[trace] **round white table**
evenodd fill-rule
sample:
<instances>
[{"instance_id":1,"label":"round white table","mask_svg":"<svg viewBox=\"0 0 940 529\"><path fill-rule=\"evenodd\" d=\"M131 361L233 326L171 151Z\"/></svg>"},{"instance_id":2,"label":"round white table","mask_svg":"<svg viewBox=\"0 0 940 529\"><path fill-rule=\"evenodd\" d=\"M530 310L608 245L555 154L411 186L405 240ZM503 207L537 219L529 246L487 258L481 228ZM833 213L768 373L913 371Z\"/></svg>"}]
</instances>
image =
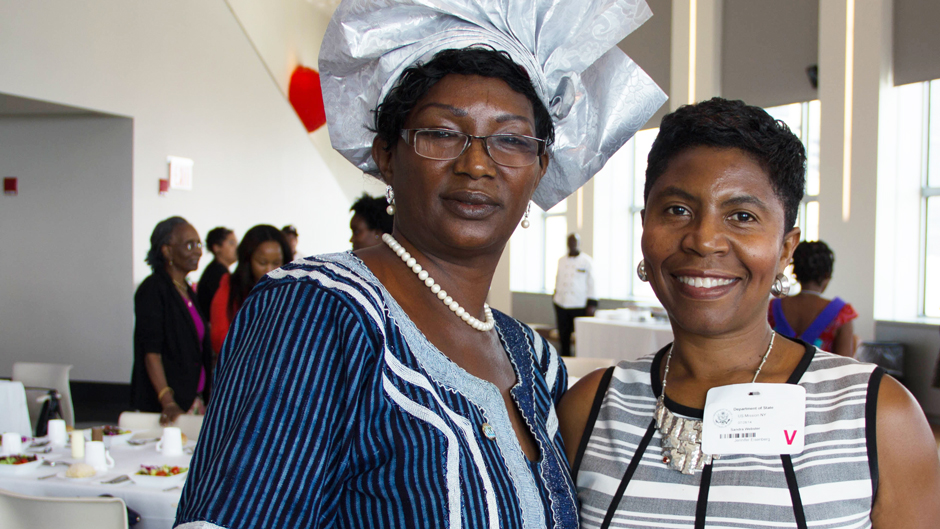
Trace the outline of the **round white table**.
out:
<instances>
[{"instance_id":1,"label":"round white table","mask_svg":"<svg viewBox=\"0 0 940 529\"><path fill-rule=\"evenodd\" d=\"M106 484L102 482L136 472L142 464L161 465L190 466L191 456L166 457L156 451L154 441L141 446L117 445L111 447L110 453L115 462L115 467L86 480L78 480L61 477L68 468L63 465L38 467L29 473L16 475L0 475L0 488L26 495L50 497L86 497L106 494L124 499L126 505L141 514L141 521L134 529L169 529L173 527L177 507L182 489L163 490L171 487L145 487L128 481L118 484ZM51 453L38 455L52 460L72 463L81 462L73 459L69 448L54 448ZM187 446L191 447L194 443L190 441Z\"/></svg>"}]
</instances>

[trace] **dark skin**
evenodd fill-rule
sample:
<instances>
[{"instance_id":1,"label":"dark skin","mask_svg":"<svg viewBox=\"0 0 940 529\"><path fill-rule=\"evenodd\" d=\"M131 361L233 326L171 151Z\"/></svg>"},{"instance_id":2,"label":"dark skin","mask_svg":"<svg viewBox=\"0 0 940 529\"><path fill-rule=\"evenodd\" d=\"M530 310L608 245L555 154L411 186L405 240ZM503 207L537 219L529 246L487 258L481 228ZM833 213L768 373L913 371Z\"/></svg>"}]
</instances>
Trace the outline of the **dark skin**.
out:
<instances>
[{"instance_id":1,"label":"dark skin","mask_svg":"<svg viewBox=\"0 0 940 529\"><path fill-rule=\"evenodd\" d=\"M802 334L809 326L818 314L824 310L831 300L821 296L830 282L830 277L820 282L812 281L801 282L801 290L800 294L786 298L782 300L782 309L787 320L797 335ZM855 349L854 336L854 328L851 320L838 327L833 343L833 353L848 357L853 357Z\"/></svg>"},{"instance_id":2,"label":"dark skin","mask_svg":"<svg viewBox=\"0 0 940 529\"><path fill-rule=\"evenodd\" d=\"M797 228L785 232L783 205L772 194L769 176L746 154L739 150L695 147L676 156L653 187L643 213L644 227L642 246L651 285L670 316L675 339L666 392L672 401L695 408L704 408L706 392L712 387L750 382L770 340L771 330L766 320L767 298L773 277L786 267L800 236ZM876 431L880 482L871 514L874 528L934 528L940 515L940 467L933 435L917 402L896 380L884 377L878 395ZM558 413L569 459L573 461L603 372L599 370L580 380L563 398ZM805 352L800 345L778 335L758 382L785 383ZM681 278L692 276L719 278L724 285L698 289L682 282Z\"/></svg>"},{"instance_id":3,"label":"dark skin","mask_svg":"<svg viewBox=\"0 0 940 529\"><path fill-rule=\"evenodd\" d=\"M185 283L187 275L198 267L198 262L202 255L199 236L195 229L190 224L180 224L174 228L168 244L164 245L161 249L165 262L165 269L173 281L177 291L184 300L192 301ZM168 386L162 360L162 355L158 352L146 352L144 356L146 369L155 391L160 398L160 402L163 409L160 420L162 425L167 425L175 421L184 411L176 402L172 391L164 391ZM199 399L193 406L201 406Z\"/></svg>"},{"instance_id":4,"label":"dark skin","mask_svg":"<svg viewBox=\"0 0 940 529\"><path fill-rule=\"evenodd\" d=\"M395 190L396 208L393 235L437 282L473 316L484 320L483 306L500 256L548 165L547 153L531 166L514 168L497 165L486 152L481 141L475 140L456 160L440 161L421 157L403 140L388 151L384 142L376 138L372 152L385 182ZM517 382L513 368L495 330L478 332L453 314L384 243L356 252L430 342L448 358L469 373L496 386L503 397L511 421L525 456L534 461L540 456L537 444L509 392ZM499 79L450 74L435 84L408 115L404 128L445 128L479 136L501 133L536 134L531 102Z\"/></svg>"}]
</instances>

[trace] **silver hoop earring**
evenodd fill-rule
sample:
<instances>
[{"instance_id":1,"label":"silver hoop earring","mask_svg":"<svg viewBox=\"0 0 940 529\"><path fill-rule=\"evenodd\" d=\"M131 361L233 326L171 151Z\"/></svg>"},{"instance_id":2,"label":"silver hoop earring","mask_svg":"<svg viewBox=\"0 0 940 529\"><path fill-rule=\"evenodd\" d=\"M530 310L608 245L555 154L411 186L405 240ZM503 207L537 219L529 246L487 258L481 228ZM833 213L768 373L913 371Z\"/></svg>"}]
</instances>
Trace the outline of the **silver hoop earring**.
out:
<instances>
[{"instance_id":1,"label":"silver hoop earring","mask_svg":"<svg viewBox=\"0 0 940 529\"><path fill-rule=\"evenodd\" d=\"M386 197L388 204L386 211L388 215L393 216L396 210L395 206L395 202L394 193L392 187L389 185L386 190Z\"/></svg>"},{"instance_id":2,"label":"silver hoop earring","mask_svg":"<svg viewBox=\"0 0 940 529\"><path fill-rule=\"evenodd\" d=\"M776 277L771 287L771 294L777 298L782 298L788 295L790 287L790 282L788 276L780 272Z\"/></svg>"},{"instance_id":3,"label":"silver hoop earring","mask_svg":"<svg viewBox=\"0 0 940 529\"><path fill-rule=\"evenodd\" d=\"M649 281L645 263L645 259L642 259L639 263L636 270L639 278L642 282L647 282Z\"/></svg>"},{"instance_id":4,"label":"silver hoop earring","mask_svg":"<svg viewBox=\"0 0 940 529\"><path fill-rule=\"evenodd\" d=\"M521 223L521 228L526 229L530 227L530 221L528 220L530 213L531 206L531 202L529 202L525 213Z\"/></svg>"}]
</instances>

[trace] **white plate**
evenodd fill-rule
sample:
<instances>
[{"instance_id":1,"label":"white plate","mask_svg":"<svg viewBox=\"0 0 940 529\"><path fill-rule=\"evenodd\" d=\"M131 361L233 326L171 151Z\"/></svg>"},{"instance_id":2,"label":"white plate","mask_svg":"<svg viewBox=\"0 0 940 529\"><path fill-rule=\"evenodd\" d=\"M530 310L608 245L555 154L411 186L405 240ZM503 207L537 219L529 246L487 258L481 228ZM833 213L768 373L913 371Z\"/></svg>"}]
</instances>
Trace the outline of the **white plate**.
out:
<instances>
[{"instance_id":1,"label":"white plate","mask_svg":"<svg viewBox=\"0 0 940 529\"><path fill-rule=\"evenodd\" d=\"M0 464L0 475L6 476L27 474L35 471L39 469L43 462L43 458L40 457L35 461L24 463L18 465ZM27 454L30 455L37 455L35 454Z\"/></svg>"},{"instance_id":2,"label":"white plate","mask_svg":"<svg viewBox=\"0 0 940 529\"><path fill-rule=\"evenodd\" d=\"M160 488L165 488L172 487L183 484L189 471L185 472L171 476L159 476L141 475L135 473L128 475L135 484L145 487Z\"/></svg>"},{"instance_id":3,"label":"white plate","mask_svg":"<svg viewBox=\"0 0 940 529\"><path fill-rule=\"evenodd\" d=\"M109 436L107 435L103 436L106 447L121 446L127 445L127 441L134 435L134 432L130 431L124 434L116 435Z\"/></svg>"}]
</instances>

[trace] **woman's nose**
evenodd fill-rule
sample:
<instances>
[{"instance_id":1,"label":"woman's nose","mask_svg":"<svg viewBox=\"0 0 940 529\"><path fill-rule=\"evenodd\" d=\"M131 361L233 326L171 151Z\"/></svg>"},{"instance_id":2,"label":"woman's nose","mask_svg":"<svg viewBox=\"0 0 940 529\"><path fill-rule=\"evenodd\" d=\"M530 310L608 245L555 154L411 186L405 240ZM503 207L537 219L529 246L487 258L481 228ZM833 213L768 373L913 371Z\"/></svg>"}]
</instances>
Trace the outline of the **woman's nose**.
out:
<instances>
[{"instance_id":1,"label":"woman's nose","mask_svg":"<svg viewBox=\"0 0 940 529\"><path fill-rule=\"evenodd\" d=\"M479 138L470 138L470 143L462 154L455 160L455 169L459 172L467 174L474 178L479 178L495 175L496 168L496 164L488 152L484 140Z\"/></svg>"},{"instance_id":2,"label":"woman's nose","mask_svg":"<svg viewBox=\"0 0 940 529\"><path fill-rule=\"evenodd\" d=\"M706 215L699 218L688 226L688 230L682 240L684 249L703 256L713 254L726 252L728 248L728 240L724 231L724 225L719 219Z\"/></svg>"}]
</instances>

